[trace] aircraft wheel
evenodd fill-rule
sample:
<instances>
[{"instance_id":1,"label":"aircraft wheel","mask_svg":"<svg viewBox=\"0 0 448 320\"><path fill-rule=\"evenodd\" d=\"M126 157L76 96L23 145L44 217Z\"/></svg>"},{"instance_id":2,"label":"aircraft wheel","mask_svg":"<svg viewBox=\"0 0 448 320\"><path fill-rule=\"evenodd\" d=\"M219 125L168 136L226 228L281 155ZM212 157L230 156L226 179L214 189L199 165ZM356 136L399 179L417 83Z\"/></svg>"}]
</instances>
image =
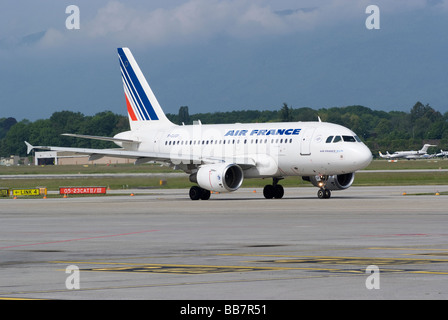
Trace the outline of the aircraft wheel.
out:
<instances>
[{"instance_id":1,"label":"aircraft wheel","mask_svg":"<svg viewBox=\"0 0 448 320\"><path fill-rule=\"evenodd\" d=\"M323 199L325 195L325 193L323 189L319 189L318 193L317 194L317 195L319 199Z\"/></svg>"},{"instance_id":2,"label":"aircraft wheel","mask_svg":"<svg viewBox=\"0 0 448 320\"><path fill-rule=\"evenodd\" d=\"M279 199L281 199L284 195L284 189L282 185L278 185L278 184L274 186L274 198Z\"/></svg>"},{"instance_id":3,"label":"aircraft wheel","mask_svg":"<svg viewBox=\"0 0 448 320\"><path fill-rule=\"evenodd\" d=\"M201 188L197 186L193 186L190 188L189 195L191 200L199 200L201 198L202 192L202 188Z\"/></svg>"},{"instance_id":4,"label":"aircraft wheel","mask_svg":"<svg viewBox=\"0 0 448 320\"><path fill-rule=\"evenodd\" d=\"M319 199L327 199L331 197L331 191L327 189L319 189L318 193L317 194Z\"/></svg>"},{"instance_id":5,"label":"aircraft wheel","mask_svg":"<svg viewBox=\"0 0 448 320\"><path fill-rule=\"evenodd\" d=\"M266 185L263 190L263 194L266 199L270 199L274 198L275 193L275 189L273 185Z\"/></svg>"},{"instance_id":6,"label":"aircraft wheel","mask_svg":"<svg viewBox=\"0 0 448 320\"><path fill-rule=\"evenodd\" d=\"M201 200L208 200L210 198L211 194L212 193L208 190L204 189L200 190L202 191L202 193L200 197Z\"/></svg>"}]
</instances>

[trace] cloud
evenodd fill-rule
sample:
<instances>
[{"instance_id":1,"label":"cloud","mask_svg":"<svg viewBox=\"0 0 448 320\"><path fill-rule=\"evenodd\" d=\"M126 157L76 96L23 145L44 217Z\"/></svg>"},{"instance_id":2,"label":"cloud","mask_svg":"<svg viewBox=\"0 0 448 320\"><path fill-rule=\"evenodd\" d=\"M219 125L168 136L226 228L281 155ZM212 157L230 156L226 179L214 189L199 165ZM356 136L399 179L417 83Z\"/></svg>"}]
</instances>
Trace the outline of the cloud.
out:
<instances>
[{"instance_id":1,"label":"cloud","mask_svg":"<svg viewBox=\"0 0 448 320\"><path fill-rule=\"evenodd\" d=\"M172 7L153 9L141 7L137 9L119 1L111 1L99 10L96 16L89 23L85 24L87 34L94 39L103 38L110 38L120 41L129 41L158 45L170 43L181 43L207 39L222 35L239 38L259 37L269 35L278 35L309 31L318 28L332 27L352 21L364 21L366 17L365 10L368 5L372 4L370 0L347 0L285 1L274 2L265 0L189 0ZM430 7L445 7L448 0L377 0L376 3L382 12L397 14Z\"/></svg>"},{"instance_id":2,"label":"cloud","mask_svg":"<svg viewBox=\"0 0 448 320\"><path fill-rule=\"evenodd\" d=\"M166 44L166 43L208 39L217 35L228 35L240 37L281 32L288 30L284 19L268 8L255 5L248 1L190 0L176 7L168 9L161 8L149 11L131 8L120 2L114 1L99 10L97 16L86 26L88 35L94 38L111 37L117 40L126 40L133 39L133 41L154 44Z\"/></svg>"},{"instance_id":3,"label":"cloud","mask_svg":"<svg viewBox=\"0 0 448 320\"><path fill-rule=\"evenodd\" d=\"M366 16L365 10L372 0L305 0L300 2L289 0L270 1L266 0L193 0L179 1L164 7L139 2L135 3L113 0L92 7L87 3L80 4L81 22L81 30L58 29L50 25L38 42L41 48L59 46L63 47L70 43L79 44L94 44L100 42L137 46L177 44L193 43L199 41L205 41L222 36L241 39L256 38L297 33L304 33L321 28L333 28L349 23L355 22L362 27ZM396 14L425 9L439 10L446 13L448 8L448 0L376 0L375 4L379 6L381 13ZM11 42L7 39L0 39L0 47L6 43Z\"/></svg>"},{"instance_id":4,"label":"cloud","mask_svg":"<svg viewBox=\"0 0 448 320\"><path fill-rule=\"evenodd\" d=\"M239 38L246 38L270 35L279 35L305 31L337 21L344 21L346 17L357 14L363 18L365 7L359 4L363 2L334 1L324 2L318 6L309 5L298 8L289 8L278 10L267 2L261 1L237 0L190 0L172 8L146 9L142 8L138 9L130 7L122 2L112 1L100 9L93 20L83 25L86 35L93 39L113 39L119 41L131 41L137 43L161 45L171 43L181 43L205 40L221 35Z\"/></svg>"}]
</instances>

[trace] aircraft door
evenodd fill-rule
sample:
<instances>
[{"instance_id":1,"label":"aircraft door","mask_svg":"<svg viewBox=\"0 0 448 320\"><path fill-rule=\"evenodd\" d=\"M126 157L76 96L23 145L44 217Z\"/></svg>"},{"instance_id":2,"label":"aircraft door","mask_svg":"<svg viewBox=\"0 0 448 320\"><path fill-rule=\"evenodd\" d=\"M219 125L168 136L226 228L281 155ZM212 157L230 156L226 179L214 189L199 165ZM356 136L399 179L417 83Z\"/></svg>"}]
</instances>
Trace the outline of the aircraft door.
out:
<instances>
[{"instance_id":1,"label":"aircraft door","mask_svg":"<svg viewBox=\"0 0 448 320\"><path fill-rule=\"evenodd\" d=\"M314 132L317 129L315 128L307 128L302 131L304 131L302 136L300 140L300 154L303 156L311 155L311 143Z\"/></svg>"},{"instance_id":2,"label":"aircraft door","mask_svg":"<svg viewBox=\"0 0 448 320\"><path fill-rule=\"evenodd\" d=\"M155 136L154 140L153 149L154 147L153 152L158 153L160 149L160 145L161 141L162 132L159 131Z\"/></svg>"}]
</instances>

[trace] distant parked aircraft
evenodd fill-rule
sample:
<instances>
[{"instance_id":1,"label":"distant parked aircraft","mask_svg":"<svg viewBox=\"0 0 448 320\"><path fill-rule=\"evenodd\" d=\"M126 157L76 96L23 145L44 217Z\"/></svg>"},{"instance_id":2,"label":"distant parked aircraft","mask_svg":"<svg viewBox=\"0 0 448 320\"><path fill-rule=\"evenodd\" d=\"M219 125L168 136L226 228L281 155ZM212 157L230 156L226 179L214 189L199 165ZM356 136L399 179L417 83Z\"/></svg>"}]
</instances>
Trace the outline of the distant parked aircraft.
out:
<instances>
[{"instance_id":1,"label":"distant parked aircraft","mask_svg":"<svg viewBox=\"0 0 448 320\"><path fill-rule=\"evenodd\" d=\"M414 159L429 158L433 156L427 154L427 149L432 146L436 146L435 145L425 144L420 151L398 151L391 154L388 151L384 156L380 151L379 153L380 157L388 159L404 158L405 159Z\"/></svg>"},{"instance_id":2,"label":"distant parked aircraft","mask_svg":"<svg viewBox=\"0 0 448 320\"><path fill-rule=\"evenodd\" d=\"M448 157L448 151L439 150L442 152L436 154L435 156L440 157Z\"/></svg>"}]
</instances>

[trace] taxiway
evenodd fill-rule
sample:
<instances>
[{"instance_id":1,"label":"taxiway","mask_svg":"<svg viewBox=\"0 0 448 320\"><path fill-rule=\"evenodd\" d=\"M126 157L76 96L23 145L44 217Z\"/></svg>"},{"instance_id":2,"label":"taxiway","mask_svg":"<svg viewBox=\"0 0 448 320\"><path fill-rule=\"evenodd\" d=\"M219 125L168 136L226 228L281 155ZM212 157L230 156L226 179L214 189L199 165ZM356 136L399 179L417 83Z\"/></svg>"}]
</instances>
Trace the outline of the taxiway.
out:
<instances>
[{"instance_id":1,"label":"taxiway","mask_svg":"<svg viewBox=\"0 0 448 320\"><path fill-rule=\"evenodd\" d=\"M127 194L99 197L79 197L36 199L0 199L0 298L65 299L286 299L447 299L448 251L447 212L448 196L435 196L436 192L448 191L448 186L413 186L409 187L356 187L333 193L332 199L320 200L316 197L317 188L285 188L285 198L268 200L263 198L261 189L243 189L231 194L214 194L209 201L190 201L187 190L134 190L135 197ZM80 269L79 289L68 289L66 283L70 274L66 272L68 266L76 266ZM370 274L365 271L372 264L379 269L379 289L367 289L366 282Z\"/></svg>"}]
</instances>

